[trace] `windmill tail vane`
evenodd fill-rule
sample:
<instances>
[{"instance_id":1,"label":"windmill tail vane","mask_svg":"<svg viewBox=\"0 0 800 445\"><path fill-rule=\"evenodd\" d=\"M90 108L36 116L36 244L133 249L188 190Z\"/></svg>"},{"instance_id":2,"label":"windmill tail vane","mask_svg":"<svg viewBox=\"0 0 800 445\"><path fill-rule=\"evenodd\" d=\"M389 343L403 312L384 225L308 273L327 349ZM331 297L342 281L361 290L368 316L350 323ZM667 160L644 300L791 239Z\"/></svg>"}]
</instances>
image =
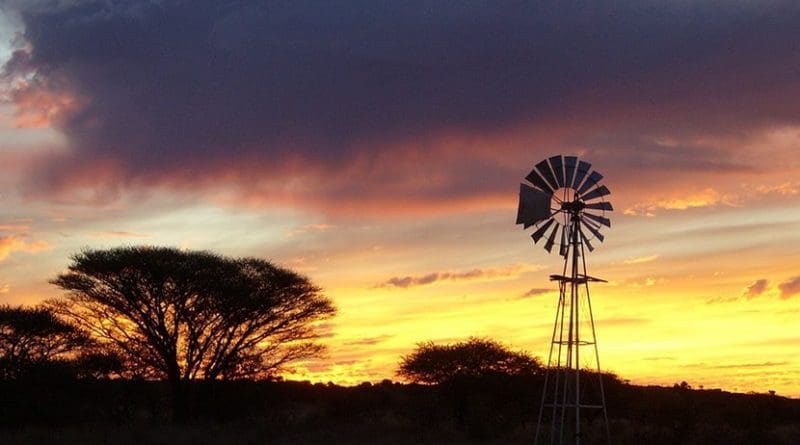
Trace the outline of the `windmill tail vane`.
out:
<instances>
[{"instance_id":1,"label":"windmill tail vane","mask_svg":"<svg viewBox=\"0 0 800 445\"><path fill-rule=\"evenodd\" d=\"M610 443L610 432L589 289L589 283L606 281L587 275L586 252L594 251L595 243L604 242L603 230L612 227L607 213L614 210L607 198L612 192L602 183L603 175L592 168L591 164L576 157L557 155L537 163L520 185L519 204L516 223L527 229L533 227L531 237L535 245L542 242L545 250L550 254L557 245L557 252L564 260L562 273L550 275L550 280L559 283L559 296L548 356L548 360L537 420L534 444L579 444L584 440L591 443L598 443L598 428L591 428L594 423L603 423L606 443Z\"/></svg>"}]
</instances>

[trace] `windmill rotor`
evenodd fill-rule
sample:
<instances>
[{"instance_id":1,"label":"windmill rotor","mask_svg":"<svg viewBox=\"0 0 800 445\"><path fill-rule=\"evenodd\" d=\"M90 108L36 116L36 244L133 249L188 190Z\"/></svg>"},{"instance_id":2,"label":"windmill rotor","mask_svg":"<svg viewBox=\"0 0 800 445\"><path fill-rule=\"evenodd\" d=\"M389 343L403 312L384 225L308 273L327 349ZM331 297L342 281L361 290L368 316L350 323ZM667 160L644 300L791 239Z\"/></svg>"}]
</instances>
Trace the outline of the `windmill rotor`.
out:
<instances>
[{"instance_id":1,"label":"windmill rotor","mask_svg":"<svg viewBox=\"0 0 800 445\"><path fill-rule=\"evenodd\" d=\"M532 237L535 244L544 239L543 247L550 253L556 245L561 256L567 256L568 248L573 236L579 236L590 251L594 249L592 241L604 242L603 227L610 228L612 223L605 213L613 211L613 205L606 198L612 193L606 186L601 184L603 176L599 171L593 170L591 164L574 156L566 156L556 155L537 163L525 178L527 182L520 183L520 196L516 224L522 224L524 228L535 227ZM574 235L573 230L579 233Z\"/></svg>"}]
</instances>

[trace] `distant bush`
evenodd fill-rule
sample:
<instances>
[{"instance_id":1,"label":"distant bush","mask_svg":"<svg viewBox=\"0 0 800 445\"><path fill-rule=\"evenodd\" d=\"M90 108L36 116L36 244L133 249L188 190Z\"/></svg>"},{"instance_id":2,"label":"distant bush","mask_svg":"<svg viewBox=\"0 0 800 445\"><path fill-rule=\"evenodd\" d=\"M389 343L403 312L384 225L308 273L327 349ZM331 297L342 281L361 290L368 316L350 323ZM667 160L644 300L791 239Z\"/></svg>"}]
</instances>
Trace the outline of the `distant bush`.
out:
<instances>
[{"instance_id":1,"label":"distant bush","mask_svg":"<svg viewBox=\"0 0 800 445\"><path fill-rule=\"evenodd\" d=\"M397 374L405 379L415 383L440 384L457 378L486 376L496 374L514 376L529 376L541 374L544 369L538 359L524 352L516 352L493 340L473 337L465 341L446 345L437 345L432 342L418 343L416 350L410 354L402 357Z\"/></svg>"}]
</instances>

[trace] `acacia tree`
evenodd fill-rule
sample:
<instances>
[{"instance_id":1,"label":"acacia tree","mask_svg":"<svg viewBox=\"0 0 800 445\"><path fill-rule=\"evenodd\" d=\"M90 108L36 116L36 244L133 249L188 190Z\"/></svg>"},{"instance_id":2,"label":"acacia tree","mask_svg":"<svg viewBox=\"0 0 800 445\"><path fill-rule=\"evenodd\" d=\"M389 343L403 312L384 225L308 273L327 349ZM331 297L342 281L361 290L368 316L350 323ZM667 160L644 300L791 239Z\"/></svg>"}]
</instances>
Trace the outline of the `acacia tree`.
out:
<instances>
[{"instance_id":1,"label":"acacia tree","mask_svg":"<svg viewBox=\"0 0 800 445\"><path fill-rule=\"evenodd\" d=\"M58 318L52 311L45 307L31 307L2 305L0 309L0 379L14 379L22 377L34 367L61 362L65 364L83 349L92 345L88 334L77 327Z\"/></svg>"},{"instance_id":2,"label":"acacia tree","mask_svg":"<svg viewBox=\"0 0 800 445\"><path fill-rule=\"evenodd\" d=\"M234 259L203 251L185 251L173 248L143 246L83 251L73 256L70 268L51 282L69 292L66 296L48 303L60 314L90 332L95 339L121 355L129 375L168 380L177 391L182 381L265 377L274 373L291 361L318 355L323 348L313 340L317 337L313 324L335 314L335 307L308 278L260 259L250 258Z\"/></svg>"},{"instance_id":3,"label":"acacia tree","mask_svg":"<svg viewBox=\"0 0 800 445\"><path fill-rule=\"evenodd\" d=\"M535 375L542 372L542 366L540 361L526 353L512 351L496 341L488 339L472 337L465 341L447 345L437 345L432 342L426 342L418 344L416 350L410 354L402 357L397 374L402 377L412 382L429 384L439 384L447 382L459 377L479 377L493 374L516 375Z\"/></svg>"}]
</instances>

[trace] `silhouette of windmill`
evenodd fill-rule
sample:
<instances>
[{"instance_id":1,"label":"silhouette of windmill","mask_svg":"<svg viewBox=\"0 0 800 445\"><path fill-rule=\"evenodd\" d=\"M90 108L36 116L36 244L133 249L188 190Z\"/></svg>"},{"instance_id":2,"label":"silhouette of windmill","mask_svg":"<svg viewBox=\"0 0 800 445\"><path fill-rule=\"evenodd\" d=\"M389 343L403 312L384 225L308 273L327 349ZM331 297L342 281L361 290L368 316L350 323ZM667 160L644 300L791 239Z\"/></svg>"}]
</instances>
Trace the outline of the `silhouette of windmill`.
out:
<instances>
[{"instance_id":1,"label":"silhouette of windmill","mask_svg":"<svg viewBox=\"0 0 800 445\"><path fill-rule=\"evenodd\" d=\"M535 227L532 237L535 244L544 239L544 248L550 253L557 244L559 254L565 259L562 274L550 275L550 279L559 283L559 297L538 416L534 443L571 443L580 444L582 439L597 434L595 426L600 422L604 423L605 437L610 444L610 432L588 283L605 281L588 275L586 268L586 250L594 251L593 241L603 242L602 228L612 226L606 214L614 209L604 198L611 193L606 186L599 184L604 175L592 170L592 165L576 157L558 155L539 162L525 178L528 182L520 184L520 198L516 224L522 224L524 228ZM594 361L595 369L587 365L582 366L582 360L587 363ZM545 433L549 422L549 436Z\"/></svg>"}]
</instances>

